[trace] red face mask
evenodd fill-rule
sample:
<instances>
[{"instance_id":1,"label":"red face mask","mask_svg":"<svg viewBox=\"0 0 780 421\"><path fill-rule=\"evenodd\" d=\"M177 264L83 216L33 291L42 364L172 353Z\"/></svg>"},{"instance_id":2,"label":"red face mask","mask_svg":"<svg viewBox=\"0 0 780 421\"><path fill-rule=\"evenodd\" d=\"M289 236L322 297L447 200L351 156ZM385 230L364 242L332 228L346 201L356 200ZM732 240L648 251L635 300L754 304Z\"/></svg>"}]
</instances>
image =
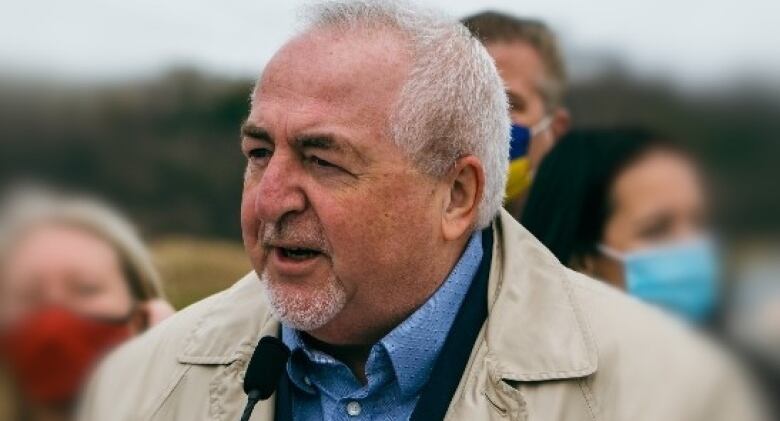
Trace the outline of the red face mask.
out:
<instances>
[{"instance_id":1,"label":"red face mask","mask_svg":"<svg viewBox=\"0 0 780 421\"><path fill-rule=\"evenodd\" d=\"M128 322L129 317L122 320L108 320L85 317L60 308L49 308L35 313L0 334L0 354L17 383L24 398L33 403L46 404L58 404L70 402L74 399L96 363L113 348L130 337Z\"/></svg>"}]
</instances>

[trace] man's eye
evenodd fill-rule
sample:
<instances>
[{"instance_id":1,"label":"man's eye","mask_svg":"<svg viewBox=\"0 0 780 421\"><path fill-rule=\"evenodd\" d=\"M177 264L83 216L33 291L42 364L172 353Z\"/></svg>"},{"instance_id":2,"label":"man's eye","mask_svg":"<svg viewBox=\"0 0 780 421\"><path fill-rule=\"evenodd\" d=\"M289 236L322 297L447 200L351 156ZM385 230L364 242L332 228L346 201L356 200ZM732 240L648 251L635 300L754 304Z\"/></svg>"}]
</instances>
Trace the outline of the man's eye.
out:
<instances>
[{"instance_id":1,"label":"man's eye","mask_svg":"<svg viewBox=\"0 0 780 421\"><path fill-rule=\"evenodd\" d=\"M339 168L338 166L331 163L315 156L312 156L308 158L310 162L318 166L328 168Z\"/></svg>"},{"instance_id":2,"label":"man's eye","mask_svg":"<svg viewBox=\"0 0 780 421\"><path fill-rule=\"evenodd\" d=\"M254 149L249 150L248 155L250 159L259 159L271 157L272 153L269 149L265 148L254 148Z\"/></svg>"}]
</instances>

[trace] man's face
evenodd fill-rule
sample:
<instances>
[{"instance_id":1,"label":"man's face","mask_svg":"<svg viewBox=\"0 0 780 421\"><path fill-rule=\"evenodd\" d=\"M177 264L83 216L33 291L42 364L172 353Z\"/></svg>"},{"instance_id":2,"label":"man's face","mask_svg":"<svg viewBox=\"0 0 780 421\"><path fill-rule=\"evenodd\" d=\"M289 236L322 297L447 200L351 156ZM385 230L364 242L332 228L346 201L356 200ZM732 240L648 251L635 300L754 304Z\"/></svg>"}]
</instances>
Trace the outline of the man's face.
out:
<instances>
[{"instance_id":1,"label":"man's face","mask_svg":"<svg viewBox=\"0 0 780 421\"><path fill-rule=\"evenodd\" d=\"M494 60L497 68L507 88L507 94L510 105L510 116L513 123L529 127L536 125L546 116L545 103L539 89L540 83L545 79L545 71L543 63L537 51L528 43L521 41L497 42L486 45L487 50ZM528 154L532 169L536 169L544 156L553 147L555 140L553 130L547 129L537 134L530 143Z\"/></svg>"},{"instance_id":2,"label":"man's face","mask_svg":"<svg viewBox=\"0 0 780 421\"><path fill-rule=\"evenodd\" d=\"M417 277L424 276L434 242L441 237L436 220L440 215L440 182L417 171L400 149L391 142L388 133L388 117L408 72L410 58L402 51L403 41L392 35L352 37L329 31L318 31L296 38L280 50L266 68L256 91L250 114L242 130L242 150L248 158L242 204L242 227L245 246L255 269L262 277L275 313L287 324L308 332L337 331L335 326L357 328L398 311L418 295ZM326 335L331 343L356 339L331 333Z\"/></svg>"}]
</instances>

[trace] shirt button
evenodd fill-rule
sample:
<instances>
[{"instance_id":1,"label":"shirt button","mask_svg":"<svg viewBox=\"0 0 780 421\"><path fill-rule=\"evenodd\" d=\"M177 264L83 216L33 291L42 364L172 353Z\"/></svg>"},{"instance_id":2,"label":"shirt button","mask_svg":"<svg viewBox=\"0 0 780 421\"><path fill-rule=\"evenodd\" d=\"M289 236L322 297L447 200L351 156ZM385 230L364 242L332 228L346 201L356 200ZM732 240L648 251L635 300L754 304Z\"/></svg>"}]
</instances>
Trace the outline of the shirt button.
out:
<instances>
[{"instance_id":1,"label":"shirt button","mask_svg":"<svg viewBox=\"0 0 780 421\"><path fill-rule=\"evenodd\" d=\"M360 415L360 414L362 410L361 405L356 401L352 401L347 404L346 408L348 415L355 417Z\"/></svg>"},{"instance_id":2,"label":"shirt button","mask_svg":"<svg viewBox=\"0 0 780 421\"><path fill-rule=\"evenodd\" d=\"M304 380L304 382L307 386L311 386L312 383L311 382L310 378L307 376L305 376L303 380Z\"/></svg>"}]
</instances>

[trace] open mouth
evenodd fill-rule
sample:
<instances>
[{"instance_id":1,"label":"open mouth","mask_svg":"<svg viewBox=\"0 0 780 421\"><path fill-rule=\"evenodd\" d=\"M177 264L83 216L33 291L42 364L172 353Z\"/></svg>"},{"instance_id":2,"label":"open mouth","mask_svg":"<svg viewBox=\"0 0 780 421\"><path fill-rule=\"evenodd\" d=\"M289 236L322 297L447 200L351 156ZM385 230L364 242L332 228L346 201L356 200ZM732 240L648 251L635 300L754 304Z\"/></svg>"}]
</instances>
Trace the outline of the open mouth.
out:
<instances>
[{"instance_id":1,"label":"open mouth","mask_svg":"<svg viewBox=\"0 0 780 421\"><path fill-rule=\"evenodd\" d=\"M322 254L320 251L312 249L300 248L291 248L277 247L277 251L282 257L298 261L302 261L316 257Z\"/></svg>"}]
</instances>

